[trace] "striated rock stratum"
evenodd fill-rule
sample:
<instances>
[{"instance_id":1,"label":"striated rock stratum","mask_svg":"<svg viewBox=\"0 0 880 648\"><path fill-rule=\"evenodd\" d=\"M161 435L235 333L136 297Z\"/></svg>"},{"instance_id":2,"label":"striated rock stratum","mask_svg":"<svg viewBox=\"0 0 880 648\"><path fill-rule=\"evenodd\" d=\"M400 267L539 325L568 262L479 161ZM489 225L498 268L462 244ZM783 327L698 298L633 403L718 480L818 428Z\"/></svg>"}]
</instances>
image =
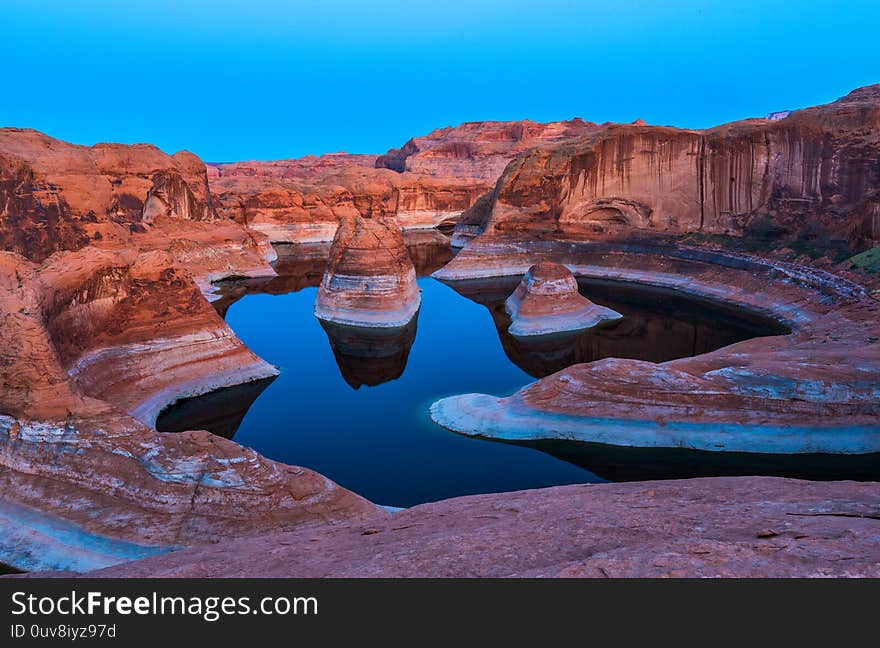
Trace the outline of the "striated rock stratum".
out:
<instances>
[{"instance_id":1,"label":"striated rock stratum","mask_svg":"<svg viewBox=\"0 0 880 648\"><path fill-rule=\"evenodd\" d=\"M416 273L401 232L395 221L389 218L368 219L357 216L343 219L340 223L331 247L329 261L317 294L314 313L320 320L343 325L376 328L397 328L406 326L417 314L420 303L420 293L416 279Z\"/></svg>"},{"instance_id":2,"label":"striated rock stratum","mask_svg":"<svg viewBox=\"0 0 880 648\"><path fill-rule=\"evenodd\" d=\"M880 84L861 88L830 104L796 111L781 120L749 119L704 130L690 130L633 123L606 126L593 133L556 144L543 144L526 152L505 168L490 201L475 207L479 213L463 215L463 223L481 230L536 236L551 231L594 238L620 235L632 230L673 234L700 232L757 238L801 237L807 242L842 240L862 249L880 242L880 165Z\"/></svg>"},{"instance_id":3,"label":"striated rock stratum","mask_svg":"<svg viewBox=\"0 0 880 648\"><path fill-rule=\"evenodd\" d=\"M393 379L406 359L420 302L414 267L433 270L450 258L429 253L431 240L454 225L453 243L465 248L434 275L450 282L489 277L531 278L514 302L514 319L531 316L538 328L581 307L563 266L577 278L682 294L774 321L780 334L751 339L705 354L660 363L616 358L567 366L507 396L462 393L433 403L431 416L452 431L518 443L543 442L746 454L880 457L880 338L875 270L880 224L880 86L867 86L831 104L699 130L631 124L484 122L437 130L380 156L336 155L270 162L205 165L192 153L167 154L150 145L72 145L31 130L0 128L0 562L26 569L61 569L84 572L132 560L101 575L374 576L877 576L877 484L746 478L578 486L463 498L416 507L395 516L306 468L284 465L202 430L160 434L154 427L159 412L179 399L269 379L279 371L247 349L210 305L218 278L259 276L275 287L315 285L323 268L296 253L281 262L300 268L296 276L275 279L273 243L334 240L316 304L344 376L354 386ZM397 327L400 334L364 335L346 326ZM423 244L405 244L400 230L422 229Z\"/></svg>"},{"instance_id":4,"label":"striated rock stratum","mask_svg":"<svg viewBox=\"0 0 880 648\"><path fill-rule=\"evenodd\" d=\"M576 278L565 266L545 260L536 264L529 269L514 292L505 302L505 310L511 317L511 324L508 329L509 334L519 337L539 336L582 331L619 320L623 316L614 310L594 303L579 293Z\"/></svg>"}]
</instances>

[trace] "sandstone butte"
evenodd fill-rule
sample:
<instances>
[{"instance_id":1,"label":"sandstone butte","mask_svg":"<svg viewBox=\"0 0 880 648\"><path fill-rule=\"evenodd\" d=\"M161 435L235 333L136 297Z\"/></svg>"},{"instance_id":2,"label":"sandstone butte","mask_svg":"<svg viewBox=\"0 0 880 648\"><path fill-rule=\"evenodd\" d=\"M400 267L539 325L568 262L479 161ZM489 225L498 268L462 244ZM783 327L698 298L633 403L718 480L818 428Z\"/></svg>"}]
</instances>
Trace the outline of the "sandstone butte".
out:
<instances>
[{"instance_id":1,"label":"sandstone butte","mask_svg":"<svg viewBox=\"0 0 880 648\"><path fill-rule=\"evenodd\" d=\"M744 576L880 575L875 529L880 493L877 483L821 482L752 477L576 486L476 496L423 505L392 515L307 469L284 466L207 432L156 433L150 422L165 402L237 381L270 375L274 370L248 351L206 303L211 279L239 274L270 274L271 249L256 223L317 225L329 239L345 203L360 215L381 216L384 201L324 179L338 173L359 178L435 178L481 178L472 168L486 149L442 145L457 129L411 143L376 160L309 162L337 169L316 171L308 198L284 177L253 184L218 167L210 186L202 163L189 154L164 155L152 146L73 146L31 131L0 130L0 291L2 297L0 423L2 560L24 568L60 568L80 572L159 553L96 573L101 575ZM442 399L431 408L435 420L461 433L520 440L557 436L622 444L765 452L878 453L880 337L875 277L835 264L830 249L868 250L880 239L880 86L869 86L827 105L794 112L780 120L752 119L698 132L643 124L593 126L514 151L503 172L460 216L459 243L480 235L435 275L448 282L503 276L517 278L542 259L565 265L578 277L644 284L772 317L789 329L786 335L751 339L704 355L663 363L614 359L567 367L504 398L474 394ZM264 209L245 206L276 192L280 199Z\"/></svg>"},{"instance_id":2,"label":"sandstone butte","mask_svg":"<svg viewBox=\"0 0 880 648\"><path fill-rule=\"evenodd\" d=\"M416 273L399 227L394 219L386 217L370 218L355 216L342 219L333 240L327 267L317 293L314 311L316 317L325 322L357 327L380 328L403 328L417 315L420 304L420 293L416 278Z\"/></svg>"},{"instance_id":3,"label":"sandstone butte","mask_svg":"<svg viewBox=\"0 0 880 648\"><path fill-rule=\"evenodd\" d=\"M580 295L575 277L565 266L544 260L534 265L528 270L512 295L506 300L505 308L512 321L508 333L518 337L539 336L582 331L619 320L623 316L612 309L599 305Z\"/></svg>"}]
</instances>

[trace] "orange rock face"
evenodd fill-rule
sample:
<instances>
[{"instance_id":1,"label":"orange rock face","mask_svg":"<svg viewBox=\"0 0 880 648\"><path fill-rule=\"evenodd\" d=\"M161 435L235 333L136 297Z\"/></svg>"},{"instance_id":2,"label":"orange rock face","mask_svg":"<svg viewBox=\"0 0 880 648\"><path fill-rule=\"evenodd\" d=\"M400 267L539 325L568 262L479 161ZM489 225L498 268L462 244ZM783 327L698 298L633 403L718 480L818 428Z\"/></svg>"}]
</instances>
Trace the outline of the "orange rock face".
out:
<instances>
[{"instance_id":1,"label":"orange rock face","mask_svg":"<svg viewBox=\"0 0 880 648\"><path fill-rule=\"evenodd\" d=\"M701 131L641 125L613 125L574 141L553 145L542 145L524 154L506 168L482 225L490 231L536 234L551 231L591 237L617 236L636 229L660 233L702 232L740 236L782 236L827 237L845 240L857 247L867 247L880 241L880 168L876 163L880 150L880 86L868 86L828 105L796 111L782 120L751 119Z\"/></svg>"},{"instance_id":2,"label":"orange rock face","mask_svg":"<svg viewBox=\"0 0 880 648\"><path fill-rule=\"evenodd\" d=\"M209 279L231 274L273 274L267 263L275 256L265 239L218 217L207 181L206 167L196 155L183 151L171 156L150 145L99 144L91 147L73 145L32 130L0 128L0 248L39 262L59 251L75 251L89 245L106 249L159 250L171 252L174 262L205 284Z\"/></svg>"},{"instance_id":3,"label":"orange rock face","mask_svg":"<svg viewBox=\"0 0 880 648\"><path fill-rule=\"evenodd\" d=\"M525 149L542 142L555 142L596 130L598 126L578 120L545 124L530 122L479 122L438 130L425 137L411 140L401 150L393 150L383 156L336 154L290 160L211 165L211 189L217 197L219 213L266 235L274 242L310 242L331 240L340 219L349 216L396 217L402 229L428 228L453 223L482 195L490 190L507 163Z\"/></svg>"},{"instance_id":4,"label":"orange rock face","mask_svg":"<svg viewBox=\"0 0 880 648\"><path fill-rule=\"evenodd\" d=\"M220 213L247 226L249 230L262 233L274 242L314 242L331 240L341 219L352 216L377 217L396 217L401 227L407 229L430 228L455 219L490 187L481 180L451 178L441 179L419 174L403 174L373 167L375 156L351 156L339 154L285 161L237 163L217 166L218 178L210 182L218 200Z\"/></svg>"},{"instance_id":5,"label":"orange rock face","mask_svg":"<svg viewBox=\"0 0 880 648\"><path fill-rule=\"evenodd\" d=\"M402 172L420 173L445 178L475 178L493 184L501 174L509 161L524 151L534 146L562 141L600 130L601 126L579 119L569 121L538 123L526 120L514 122L469 122L458 126L438 129L426 136L410 139L401 149L393 149L376 159L376 166Z\"/></svg>"},{"instance_id":6,"label":"orange rock face","mask_svg":"<svg viewBox=\"0 0 880 648\"><path fill-rule=\"evenodd\" d=\"M377 513L373 505L308 470L278 464L236 444L201 432L162 435L151 428L160 409L178 399L277 374L277 370L250 352L209 305L192 279L178 268L168 253L104 250L90 246L74 252L58 252L40 266L9 252L0 252L0 350L0 480L3 486L4 537L27 536L24 553L0 541L2 561L23 567L102 565L175 546L214 541L264 528ZM52 539L26 530L46 516L73 526L67 539ZM123 543L106 545L102 537Z\"/></svg>"},{"instance_id":7,"label":"orange rock face","mask_svg":"<svg viewBox=\"0 0 880 648\"><path fill-rule=\"evenodd\" d=\"M323 321L350 326L389 328L404 327L414 318L420 305L420 293L416 280L416 273L399 228L393 219L386 218L368 219L357 216L341 220L332 244L328 264L316 298L315 315Z\"/></svg>"}]
</instances>

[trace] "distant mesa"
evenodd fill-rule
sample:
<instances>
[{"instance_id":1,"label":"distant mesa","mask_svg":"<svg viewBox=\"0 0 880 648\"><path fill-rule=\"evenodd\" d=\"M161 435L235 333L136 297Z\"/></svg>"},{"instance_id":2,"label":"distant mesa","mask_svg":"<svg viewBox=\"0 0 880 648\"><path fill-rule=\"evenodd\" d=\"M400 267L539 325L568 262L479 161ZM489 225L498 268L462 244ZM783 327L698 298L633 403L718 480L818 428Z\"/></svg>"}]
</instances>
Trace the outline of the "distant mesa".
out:
<instances>
[{"instance_id":1,"label":"distant mesa","mask_svg":"<svg viewBox=\"0 0 880 648\"><path fill-rule=\"evenodd\" d=\"M353 326L376 328L394 328L406 326L415 316L420 306L420 293L416 280L416 273L401 232L394 219L382 217L373 220L355 216L342 219L333 240L328 265L318 290L314 313L322 321Z\"/></svg>"},{"instance_id":2,"label":"distant mesa","mask_svg":"<svg viewBox=\"0 0 880 648\"><path fill-rule=\"evenodd\" d=\"M623 316L616 311L594 303L579 293L577 282L570 270L562 265L548 261L542 261L530 268L514 292L505 303L505 309L512 319L508 332L515 337L541 336L582 331L619 321Z\"/></svg>"}]
</instances>

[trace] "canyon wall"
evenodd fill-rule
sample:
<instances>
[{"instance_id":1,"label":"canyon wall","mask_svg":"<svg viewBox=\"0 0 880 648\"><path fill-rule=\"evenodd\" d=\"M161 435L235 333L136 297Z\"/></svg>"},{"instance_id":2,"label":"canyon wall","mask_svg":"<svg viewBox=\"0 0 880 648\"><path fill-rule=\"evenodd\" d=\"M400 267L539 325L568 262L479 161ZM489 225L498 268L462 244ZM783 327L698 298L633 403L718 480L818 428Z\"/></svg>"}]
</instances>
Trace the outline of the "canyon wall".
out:
<instances>
[{"instance_id":1,"label":"canyon wall","mask_svg":"<svg viewBox=\"0 0 880 648\"><path fill-rule=\"evenodd\" d=\"M390 150L376 159L375 165L380 168L388 168L401 173L406 172L419 173L447 178L474 178L492 184L498 179L509 161L524 151L534 146L566 140L600 130L601 126L576 118L569 121L538 123L527 120L508 122L467 122L455 127L436 129L426 136L410 139L402 148Z\"/></svg>"},{"instance_id":2,"label":"canyon wall","mask_svg":"<svg viewBox=\"0 0 880 648\"><path fill-rule=\"evenodd\" d=\"M264 529L378 513L376 507L312 471L267 460L251 450L202 431L162 434L152 428L157 413L171 401L278 374L276 370L248 350L207 302L194 282L167 253L110 250L89 246L73 252L58 252L39 266L14 253L0 251L0 480L4 494L0 506L0 561L23 568L94 567L191 544L211 542Z\"/></svg>"},{"instance_id":3,"label":"canyon wall","mask_svg":"<svg viewBox=\"0 0 880 648\"><path fill-rule=\"evenodd\" d=\"M261 233L273 242L314 242L331 240L341 219L354 216L371 218L396 217L401 227L408 229L431 228L454 220L490 187L485 182L469 179L442 179L416 174L402 174L361 164L361 156L334 156L330 161L313 157L314 169L301 160L223 165L215 167L219 176L210 182L222 215L246 226L250 231Z\"/></svg>"},{"instance_id":4,"label":"canyon wall","mask_svg":"<svg viewBox=\"0 0 880 648\"><path fill-rule=\"evenodd\" d=\"M613 125L579 139L530 149L507 166L491 197L491 208L465 218L469 224L493 232L559 232L594 238L639 230L674 234L697 232L759 238L794 237L841 239L858 249L872 246L880 239L880 85L862 88L831 104L797 111L781 120L749 119L702 131L633 124Z\"/></svg>"},{"instance_id":5,"label":"canyon wall","mask_svg":"<svg viewBox=\"0 0 880 648\"><path fill-rule=\"evenodd\" d=\"M0 249L15 252L32 261L40 262L59 251L75 251L88 246L105 249L161 250L170 252L175 263L203 282L229 274L272 274L268 264L274 254L265 239L217 216L207 178L206 167L198 157L184 150L170 156L151 145L97 144L93 146L75 146L30 129L0 128Z\"/></svg>"},{"instance_id":6,"label":"canyon wall","mask_svg":"<svg viewBox=\"0 0 880 648\"><path fill-rule=\"evenodd\" d=\"M268 162L256 161L209 165L210 182L220 214L267 236L272 242L311 242L332 240L339 220L348 216L378 217L395 216L403 229L431 228L453 223L483 195L490 190L508 162L527 148L543 142L556 142L597 130L599 126L578 120L545 124L529 122L476 122L435 131L425 137L412 139L403 147L381 156L334 154Z\"/></svg>"}]
</instances>

